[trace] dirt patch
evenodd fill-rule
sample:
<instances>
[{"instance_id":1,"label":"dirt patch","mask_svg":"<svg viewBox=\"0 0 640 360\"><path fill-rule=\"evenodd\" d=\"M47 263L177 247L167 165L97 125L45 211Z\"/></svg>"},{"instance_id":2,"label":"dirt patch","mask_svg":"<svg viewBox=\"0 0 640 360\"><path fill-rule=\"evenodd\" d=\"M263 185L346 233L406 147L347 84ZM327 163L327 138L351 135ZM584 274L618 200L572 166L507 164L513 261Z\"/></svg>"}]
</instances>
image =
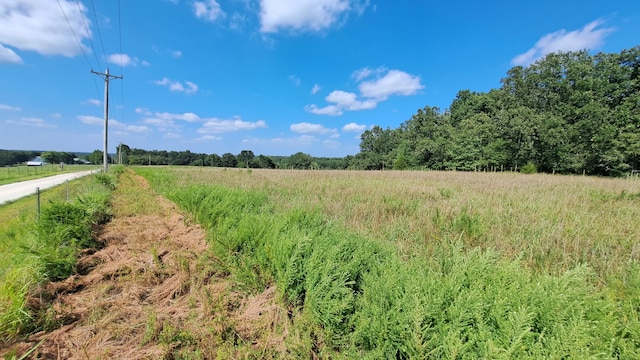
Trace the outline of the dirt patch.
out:
<instances>
[{"instance_id":1,"label":"dirt patch","mask_svg":"<svg viewBox=\"0 0 640 360\"><path fill-rule=\"evenodd\" d=\"M195 358L220 358L238 356L238 345L244 344L246 351L265 349L283 353L286 333L286 312L276 305L274 298L275 288L269 288L262 294L252 297L236 291L214 256L209 253L204 230L186 219L171 202L161 197L156 197L162 211L158 214L147 215L117 216L99 231L96 238L105 246L98 251L86 253L78 262L79 274L60 282L47 284L29 299L30 306L43 320L41 327L50 330L37 333L18 343L0 345L0 354L23 354L43 340L31 357L39 359L97 359L101 358L146 359L171 358L189 355ZM143 178L128 173L137 191L151 191Z\"/></svg>"}]
</instances>

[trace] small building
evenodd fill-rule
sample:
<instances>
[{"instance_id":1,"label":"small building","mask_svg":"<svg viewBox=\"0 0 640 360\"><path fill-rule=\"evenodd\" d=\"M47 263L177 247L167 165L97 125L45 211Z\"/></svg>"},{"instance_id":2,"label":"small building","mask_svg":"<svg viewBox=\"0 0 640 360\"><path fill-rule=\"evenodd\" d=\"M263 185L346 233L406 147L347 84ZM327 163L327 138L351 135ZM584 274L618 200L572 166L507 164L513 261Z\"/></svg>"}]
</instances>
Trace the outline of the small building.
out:
<instances>
[{"instance_id":1,"label":"small building","mask_svg":"<svg viewBox=\"0 0 640 360\"><path fill-rule=\"evenodd\" d=\"M26 165L29 166L41 166L46 163L40 156L36 156L35 158L29 161L27 161Z\"/></svg>"}]
</instances>

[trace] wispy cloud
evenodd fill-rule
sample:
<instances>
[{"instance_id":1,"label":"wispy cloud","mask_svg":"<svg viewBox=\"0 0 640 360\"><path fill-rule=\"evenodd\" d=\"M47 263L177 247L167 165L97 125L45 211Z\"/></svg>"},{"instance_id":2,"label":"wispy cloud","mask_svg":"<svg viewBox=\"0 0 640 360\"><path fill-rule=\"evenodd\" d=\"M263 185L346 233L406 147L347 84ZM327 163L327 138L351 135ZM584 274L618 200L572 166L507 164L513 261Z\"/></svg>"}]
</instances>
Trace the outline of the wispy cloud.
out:
<instances>
[{"instance_id":1,"label":"wispy cloud","mask_svg":"<svg viewBox=\"0 0 640 360\"><path fill-rule=\"evenodd\" d=\"M225 16L224 12L216 0L206 0L204 1L196 1L193 3L193 7L194 15L198 18L206 20L204 21L215 22L220 18Z\"/></svg>"},{"instance_id":2,"label":"wispy cloud","mask_svg":"<svg viewBox=\"0 0 640 360\"><path fill-rule=\"evenodd\" d=\"M83 100L82 104L85 104L97 106L101 106L102 104L102 102L100 100L96 99L88 99L84 101Z\"/></svg>"},{"instance_id":3,"label":"wispy cloud","mask_svg":"<svg viewBox=\"0 0 640 360\"><path fill-rule=\"evenodd\" d=\"M293 75L289 75L289 80L293 82L296 86L300 86L301 84L301 80L298 76L291 74Z\"/></svg>"},{"instance_id":4,"label":"wispy cloud","mask_svg":"<svg viewBox=\"0 0 640 360\"><path fill-rule=\"evenodd\" d=\"M251 122L242 120L240 116L236 116L231 119L210 118L205 121L201 128L197 130L198 133L205 134L218 134L230 132L253 130L261 128L267 128L266 122L262 120Z\"/></svg>"},{"instance_id":5,"label":"wispy cloud","mask_svg":"<svg viewBox=\"0 0 640 360\"><path fill-rule=\"evenodd\" d=\"M126 54L112 54L107 56L107 62L118 65L123 67L132 66L136 66L140 64L144 66L149 66L150 64L146 61L141 61L136 57L132 57Z\"/></svg>"},{"instance_id":6,"label":"wispy cloud","mask_svg":"<svg viewBox=\"0 0 640 360\"><path fill-rule=\"evenodd\" d=\"M24 126L36 127L41 128L53 128L57 127L57 125L48 123L44 120L39 118L31 117L24 117L26 118L22 118L19 120L7 120L6 123L19 125Z\"/></svg>"},{"instance_id":7,"label":"wispy cloud","mask_svg":"<svg viewBox=\"0 0 640 360\"><path fill-rule=\"evenodd\" d=\"M564 29L545 35L537 41L534 47L523 53L518 55L511 60L511 64L525 66L530 64L550 53L576 51L587 49L593 49L598 47L604 42L604 38L616 29L611 27L607 28L599 27L604 24L604 20L596 20L584 26L581 30L568 31Z\"/></svg>"},{"instance_id":8,"label":"wispy cloud","mask_svg":"<svg viewBox=\"0 0 640 360\"><path fill-rule=\"evenodd\" d=\"M0 103L0 110L18 111L22 110L21 109L20 107L16 107Z\"/></svg>"},{"instance_id":9,"label":"wispy cloud","mask_svg":"<svg viewBox=\"0 0 640 360\"><path fill-rule=\"evenodd\" d=\"M309 133L320 134L325 134L336 133L338 130L327 128L320 124L314 124L306 122L301 122L303 123L298 123L290 125L290 129L292 132L305 134Z\"/></svg>"},{"instance_id":10,"label":"wispy cloud","mask_svg":"<svg viewBox=\"0 0 640 360\"><path fill-rule=\"evenodd\" d=\"M314 95L320 91L321 90L321 86L318 84L314 84L314 85L311 91L311 94L315 94Z\"/></svg>"},{"instance_id":11,"label":"wispy cloud","mask_svg":"<svg viewBox=\"0 0 640 360\"><path fill-rule=\"evenodd\" d=\"M166 77L161 80L154 81L154 84L161 86L165 86L169 88L173 92L183 92L187 94L192 94L197 92L199 88L198 85L190 81L186 81L183 83L179 81L173 81Z\"/></svg>"},{"instance_id":12,"label":"wispy cloud","mask_svg":"<svg viewBox=\"0 0 640 360\"><path fill-rule=\"evenodd\" d=\"M109 126L123 134L134 132L135 133L142 133L150 131L149 126L141 125L137 125L125 124L114 119L110 118L109 121ZM81 122L85 124L92 125L104 125L104 119L95 116L81 115L76 117Z\"/></svg>"}]
</instances>

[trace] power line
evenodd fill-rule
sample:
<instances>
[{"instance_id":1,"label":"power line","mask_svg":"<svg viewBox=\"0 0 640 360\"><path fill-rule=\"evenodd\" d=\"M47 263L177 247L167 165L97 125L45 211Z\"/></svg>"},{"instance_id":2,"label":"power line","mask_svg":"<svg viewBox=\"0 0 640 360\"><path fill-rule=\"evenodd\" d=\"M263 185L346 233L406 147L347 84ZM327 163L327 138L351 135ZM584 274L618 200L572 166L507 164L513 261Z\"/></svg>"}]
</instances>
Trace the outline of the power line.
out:
<instances>
[{"instance_id":1,"label":"power line","mask_svg":"<svg viewBox=\"0 0 640 360\"><path fill-rule=\"evenodd\" d=\"M64 10L60 2L60 0L57 0L58 4L69 27L74 36L81 51L90 68L93 69L93 67L89 60L89 59L81 43L72 27Z\"/></svg>"},{"instance_id":2,"label":"power line","mask_svg":"<svg viewBox=\"0 0 640 360\"><path fill-rule=\"evenodd\" d=\"M78 46L90 69L94 69L86 53L82 44L70 23L70 22L65 12L63 7L60 2L60 0L57 0L58 5L76 41ZM100 96L97 84L94 77L93 81L97 95Z\"/></svg>"},{"instance_id":3,"label":"power line","mask_svg":"<svg viewBox=\"0 0 640 360\"><path fill-rule=\"evenodd\" d=\"M91 38L89 35L90 33L87 23L87 22L84 16L81 5L79 1L80 0L76 0L77 6L78 6L78 10L80 14L83 21L84 26L92 49L98 66L101 66L101 64Z\"/></svg>"},{"instance_id":4,"label":"power line","mask_svg":"<svg viewBox=\"0 0 640 360\"><path fill-rule=\"evenodd\" d=\"M91 1L91 5L93 12L95 22L102 50L106 60L106 52L104 46L98 19L97 17L97 13L95 9L94 1L92 0Z\"/></svg>"}]
</instances>

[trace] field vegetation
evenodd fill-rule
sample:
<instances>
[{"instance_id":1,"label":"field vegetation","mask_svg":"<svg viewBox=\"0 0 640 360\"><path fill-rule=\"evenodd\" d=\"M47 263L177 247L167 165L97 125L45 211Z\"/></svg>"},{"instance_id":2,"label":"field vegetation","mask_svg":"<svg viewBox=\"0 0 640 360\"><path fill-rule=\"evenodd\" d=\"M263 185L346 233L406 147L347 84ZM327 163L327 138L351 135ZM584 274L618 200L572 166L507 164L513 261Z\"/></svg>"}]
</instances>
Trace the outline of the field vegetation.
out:
<instances>
[{"instance_id":1,"label":"field vegetation","mask_svg":"<svg viewBox=\"0 0 640 360\"><path fill-rule=\"evenodd\" d=\"M293 357L315 355L325 358L626 358L640 357L640 244L640 205L640 182L630 180L514 173L299 171L186 168L136 168L155 188L187 211L207 230L210 245L237 283L256 295L275 285L280 299L286 306L294 323L288 331L295 341L286 352Z\"/></svg>"},{"instance_id":2,"label":"field vegetation","mask_svg":"<svg viewBox=\"0 0 640 360\"><path fill-rule=\"evenodd\" d=\"M35 196L30 196L0 207L0 278L0 342L12 339L19 335L38 330L49 330L60 325L51 316L51 309L44 308L35 313L27 305L28 295L45 282L61 280L75 273L78 257L82 250L96 246L93 231L96 225L106 222L111 217L108 205L111 191L115 188L117 171L110 175L98 174L86 177L72 182L67 186L62 186L41 192L41 213L37 214Z\"/></svg>"}]
</instances>

